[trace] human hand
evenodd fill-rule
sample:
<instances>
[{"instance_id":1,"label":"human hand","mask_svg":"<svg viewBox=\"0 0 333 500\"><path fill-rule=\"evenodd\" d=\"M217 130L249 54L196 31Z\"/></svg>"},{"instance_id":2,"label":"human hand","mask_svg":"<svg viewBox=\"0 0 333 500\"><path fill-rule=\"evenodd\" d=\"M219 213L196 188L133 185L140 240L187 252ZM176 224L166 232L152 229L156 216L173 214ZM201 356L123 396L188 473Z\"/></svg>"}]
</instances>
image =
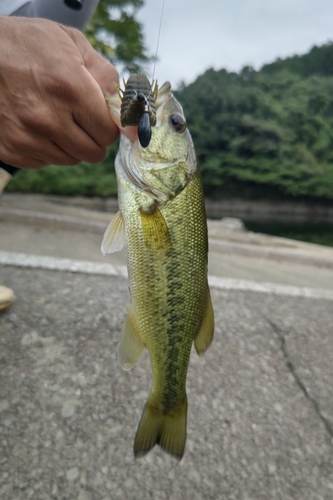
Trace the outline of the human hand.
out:
<instances>
[{"instance_id":1,"label":"human hand","mask_svg":"<svg viewBox=\"0 0 333 500\"><path fill-rule=\"evenodd\" d=\"M0 159L7 164L24 168L38 168L49 164L62 165L76 165L82 160L96 164L105 157L108 145L115 141L119 132L109 113L104 96L115 92L113 82L118 80L117 70L94 50L81 32L44 19L32 19L16 17L0 17Z\"/></svg>"}]
</instances>

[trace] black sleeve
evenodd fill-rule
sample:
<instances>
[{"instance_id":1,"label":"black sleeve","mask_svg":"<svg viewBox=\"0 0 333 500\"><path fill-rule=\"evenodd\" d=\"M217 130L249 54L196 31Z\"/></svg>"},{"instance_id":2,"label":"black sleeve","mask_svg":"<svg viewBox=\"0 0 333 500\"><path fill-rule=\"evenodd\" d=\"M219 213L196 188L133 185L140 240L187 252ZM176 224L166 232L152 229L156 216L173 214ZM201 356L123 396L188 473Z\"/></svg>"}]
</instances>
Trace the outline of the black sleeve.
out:
<instances>
[{"instance_id":1,"label":"black sleeve","mask_svg":"<svg viewBox=\"0 0 333 500\"><path fill-rule=\"evenodd\" d=\"M27 3L12 13L11 16L32 17L45 18L62 24L71 27L83 30L93 15L97 7L99 0L34 0Z\"/></svg>"}]
</instances>

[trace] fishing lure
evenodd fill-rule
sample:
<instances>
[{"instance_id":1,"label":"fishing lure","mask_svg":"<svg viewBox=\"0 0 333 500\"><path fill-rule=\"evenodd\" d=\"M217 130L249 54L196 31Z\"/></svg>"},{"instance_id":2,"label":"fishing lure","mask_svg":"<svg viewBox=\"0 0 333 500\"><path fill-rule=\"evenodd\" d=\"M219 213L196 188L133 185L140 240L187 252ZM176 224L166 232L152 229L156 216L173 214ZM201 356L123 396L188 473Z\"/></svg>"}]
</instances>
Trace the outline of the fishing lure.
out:
<instances>
[{"instance_id":1,"label":"fishing lure","mask_svg":"<svg viewBox=\"0 0 333 500\"><path fill-rule=\"evenodd\" d=\"M155 103L158 92L158 87L157 82L151 84L145 74L132 74L126 83L124 80L124 91L117 84L116 87L121 100L120 118L122 127L133 125L138 127L138 136L141 146L145 148L149 145L151 137L151 126L156 126L156 107Z\"/></svg>"}]
</instances>

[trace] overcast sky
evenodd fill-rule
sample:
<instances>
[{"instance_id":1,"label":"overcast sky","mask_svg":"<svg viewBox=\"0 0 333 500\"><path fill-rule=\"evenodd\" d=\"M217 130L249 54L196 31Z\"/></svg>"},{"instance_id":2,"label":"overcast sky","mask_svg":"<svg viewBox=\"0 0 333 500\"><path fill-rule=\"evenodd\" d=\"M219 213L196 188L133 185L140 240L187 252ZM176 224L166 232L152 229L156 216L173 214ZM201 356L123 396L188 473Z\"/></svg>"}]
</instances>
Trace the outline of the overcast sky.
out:
<instances>
[{"instance_id":1,"label":"overcast sky","mask_svg":"<svg viewBox=\"0 0 333 500\"><path fill-rule=\"evenodd\" d=\"M244 65L250 65L258 70L264 63L273 62L276 58L305 53L315 44L319 45L333 39L333 0L253 0L165 0L164 11L155 77L161 84L168 79L174 88L182 79L188 84L209 68L239 71ZM146 46L151 54L155 54L162 4L162 0L145 0L145 6L140 9L138 17L144 28ZM147 76L151 77L152 69L147 71Z\"/></svg>"}]
</instances>

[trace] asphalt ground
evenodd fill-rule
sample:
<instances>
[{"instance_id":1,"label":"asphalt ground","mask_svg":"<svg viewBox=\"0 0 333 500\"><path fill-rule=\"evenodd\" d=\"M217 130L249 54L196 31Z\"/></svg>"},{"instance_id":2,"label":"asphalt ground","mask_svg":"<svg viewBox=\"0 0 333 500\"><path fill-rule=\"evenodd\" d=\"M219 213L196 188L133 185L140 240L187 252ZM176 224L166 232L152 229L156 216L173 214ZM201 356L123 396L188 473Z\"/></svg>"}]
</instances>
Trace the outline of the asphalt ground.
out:
<instances>
[{"instance_id":1,"label":"asphalt ground","mask_svg":"<svg viewBox=\"0 0 333 500\"><path fill-rule=\"evenodd\" d=\"M96 225L85 232L71 221L54 223L28 214L19 221L8 213L0 219L0 283L14 289L16 298L12 307L0 315L0 500L36 499L83 500L136 499L317 500L333 499L333 389L332 336L333 312L330 250L286 241L259 239L254 235L230 232L228 238L220 239L216 235L227 231L212 223L210 234L222 264L215 264L211 291L216 320L215 340L201 359L193 351L188 374L188 438L184 457L179 463L156 448L143 459L134 460L132 449L135 432L148 392L151 374L147 355L129 372L122 371L117 362L116 349L129 300L126 279L122 274L97 272L100 257L95 257L95 235L100 246L100 235ZM47 252L47 237L38 238L45 230L53 235L48 244L53 270L39 268ZM241 261L258 262L258 266L242 265L249 275L234 276ZM87 264L69 272L79 257L94 262L89 271ZM302 270L289 277L281 271L298 267ZM241 280L249 285L247 290L237 287ZM89 208L99 223L102 216ZM282 266L274 281L273 269ZM77 252L77 248L88 248L87 254ZM121 271L124 262L120 258L117 269ZM77 207L71 216L79 218ZM322 273L315 282L315 270ZM223 273L229 269L229 281ZM85 209L84 221L90 220Z\"/></svg>"}]
</instances>

